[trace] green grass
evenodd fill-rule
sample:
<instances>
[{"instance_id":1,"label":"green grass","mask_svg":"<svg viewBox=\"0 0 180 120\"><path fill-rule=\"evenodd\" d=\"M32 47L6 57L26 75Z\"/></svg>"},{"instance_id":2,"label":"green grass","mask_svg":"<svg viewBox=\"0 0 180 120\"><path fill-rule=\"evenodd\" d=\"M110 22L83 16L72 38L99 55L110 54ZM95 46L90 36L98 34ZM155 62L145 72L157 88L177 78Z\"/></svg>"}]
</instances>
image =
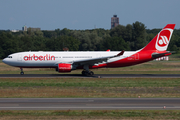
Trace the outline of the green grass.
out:
<instances>
[{"instance_id":1,"label":"green grass","mask_svg":"<svg viewBox=\"0 0 180 120\"><path fill-rule=\"evenodd\" d=\"M173 54L169 56L169 60L172 61L180 61L180 54L179 53L177 54Z\"/></svg>"},{"instance_id":2,"label":"green grass","mask_svg":"<svg viewBox=\"0 0 180 120\"><path fill-rule=\"evenodd\" d=\"M0 87L34 87L38 86L41 87L45 86L45 87L49 86L54 87L180 87L180 79L178 78L90 78L92 79L88 78L27 78L1 78L0 81Z\"/></svg>"},{"instance_id":3,"label":"green grass","mask_svg":"<svg viewBox=\"0 0 180 120\"><path fill-rule=\"evenodd\" d=\"M117 97L121 97L121 98L125 97L129 98L136 97L140 96L145 98L150 97L154 98L155 97L180 97L180 79L176 78L1 78L0 81L0 89L1 93L0 96L2 98L19 98L17 97L23 98L27 98L31 97L36 98L40 97L47 98L45 97L52 98L69 98L96 97L103 98L110 97L108 98Z\"/></svg>"},{"instance_id":4,"label":"green grass","mask_svg":"<svg viewBox=\"0 0 180 120\"><path fill-rule=\"evenodd\" d=\"M29 111L25 110L21 111L7 111L1 110L0 113L0 117L5 119L7 116L11 116L8 118L20 119L24 118L31 119L38 119L36 118L43 119L49 119L47 118L56 119L68 119L72 118L77 119L180 119L180 110L165 110L167 111L161 110L55 110L47 111L49 110L43 111Z\"/></svg>"}]
</instances>

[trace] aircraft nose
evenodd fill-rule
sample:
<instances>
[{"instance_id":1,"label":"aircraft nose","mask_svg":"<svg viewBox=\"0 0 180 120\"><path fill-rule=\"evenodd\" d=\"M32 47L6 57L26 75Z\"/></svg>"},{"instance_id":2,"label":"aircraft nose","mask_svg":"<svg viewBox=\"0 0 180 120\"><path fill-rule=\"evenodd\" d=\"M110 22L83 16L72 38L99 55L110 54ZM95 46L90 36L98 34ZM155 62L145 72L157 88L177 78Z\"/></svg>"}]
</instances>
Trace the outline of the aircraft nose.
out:
<instances>
[{"instance_id":1,"label":"aircraft nose","mask_svg":"<svg viewBox=\"0 0 180 120\"><path fill-rule=\"evenodd\" d=\"M2 62L5 63L5 59L3 59Z\"/></svg>"},{"instance_id":2,"label":"aircraft nose","mask_svg":"<svg viewBox=\"0 0 180 120\"><path fill-rule=\"evenodd\" d=\"M5 57L2 61L3 63L7 63L7 59Z\"/></svg>"}]
</instances>

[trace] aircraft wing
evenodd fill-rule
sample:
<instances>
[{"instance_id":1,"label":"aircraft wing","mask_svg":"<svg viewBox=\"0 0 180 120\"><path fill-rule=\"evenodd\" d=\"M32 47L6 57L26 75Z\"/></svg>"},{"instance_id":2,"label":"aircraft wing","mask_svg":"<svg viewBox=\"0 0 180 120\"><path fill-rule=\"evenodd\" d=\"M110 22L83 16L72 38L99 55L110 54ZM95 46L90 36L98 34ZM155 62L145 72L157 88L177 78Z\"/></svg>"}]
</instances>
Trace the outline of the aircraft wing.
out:
<instances>
[{"instance_id":1,"label":"aircraft wing","mask_svg":"<svg viewBox=\"0 0 180 120\"><path fill-rule=\"evenodd\" d=\"M124 50L122 51L116 55L113 56L103 57L91 59L87 59L83 60L74 61L73 64L82 65L88 64L89 65L97 63L102 63L100 62L106 61L110 58L112 58L120 56L124 54Z\"/></svg>"},{"instance_id":2,"label":"aircraft wing","mask_svg":"<svg viewBox=\"0 0 180 120\"><path fill-rule=\"evenodd\" d=\"M154 58L158 58L163 56L167 54L168 55L169 55L173 52L168 52L170 51L163 53L153 53L152 56Z\"/></svg>"}]
</instances>

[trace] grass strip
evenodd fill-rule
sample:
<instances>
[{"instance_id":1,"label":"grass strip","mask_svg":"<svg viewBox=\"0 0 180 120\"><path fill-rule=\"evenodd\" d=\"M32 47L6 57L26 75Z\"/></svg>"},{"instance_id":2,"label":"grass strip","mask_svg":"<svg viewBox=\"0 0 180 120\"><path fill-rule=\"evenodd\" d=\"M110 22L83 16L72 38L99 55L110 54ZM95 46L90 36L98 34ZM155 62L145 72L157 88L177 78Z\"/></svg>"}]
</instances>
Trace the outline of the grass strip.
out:
<instances>
[{"instance_id":1,"label":"grass strip","mask_svg":"<svg viewBox=\"0 0 180 120\"><path fill-rule=\"evenodd\" d=\"M90 87L79 87L81 88L75 87L68 87L66 88L54 87L11 87L9 88L2 88L0 89L1 93L0 96L2 98L112 98L110 97L117 98L125 98L123 97L130 98L136 98L139 96L141 96L141 98L150 98L159 97L157 98L164 97L162 98L168 97L172 97L177 98L175 97L180 97L180 89L174 88L123 88L116 88Z\"/></svg>"},{"instance_id":2,"label":"grass strip","mask_svg":"<svg viewBox=\"0 0 180 120\"><path fill-rule=\"evenodd\" d=\"M1 78L0 81L0 87L41 87L45 87L49 86L53 87L180 87L180 82L179 78L90 78L92 79L84 78Z\"/></svg>"},{"instance_id":3,"label":"grass strip","mask_svg":"<svg viewBox=\"0 0 180 120\"><path fill-rule=\"evenodd\" d=\"M180 97L180 80L177 78L170 78L172 79L166 78L93 78L91 79L85 78L34 78L4 78L0 79L0 90L1 92L0 97L3 98L27 98L31 97L36 98L40 97L44 98L48 97L53 98L61 98L88 97L86 98L93 97L97 97L101 98L106 97L132 97L136 97L140 96L145 98L146 97L153 97L151 98L158 97Z\"/></svg>"},{"instance_id":4,"label":"grass strip","mask_svg":"<svg viewBox=\"0 0 180 120\"><path fill-rule=\"evenodd\" d=\"M55 118L61 117L66 118L72 117L75 118L92 118L90 119L99 118L107 118L111 119L116 118L114 119L124 118L139 119L137 118L150 119L154 118L157 119L180 119L180 110L55 110L47 111L49 110L43 111L27 111L23 110L21 111L1 110L0 113L0 118L6 118L6 116L17 117L21 118L22 117L26 117L31 116L31 118L42 117L51 117L51 116Z\"/></svg>"}]
</instances>

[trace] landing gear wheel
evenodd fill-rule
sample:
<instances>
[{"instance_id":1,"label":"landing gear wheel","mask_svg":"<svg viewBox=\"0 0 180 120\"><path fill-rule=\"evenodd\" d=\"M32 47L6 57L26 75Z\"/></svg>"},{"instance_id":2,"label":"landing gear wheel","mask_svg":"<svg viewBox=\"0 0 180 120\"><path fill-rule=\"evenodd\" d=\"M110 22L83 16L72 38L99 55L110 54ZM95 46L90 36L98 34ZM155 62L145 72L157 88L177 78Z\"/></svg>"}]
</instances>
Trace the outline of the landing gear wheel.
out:
<instances>
[{"instance_id":1,"label":"landing gear wheel","mask_svg":"<svg viewBox=\"0 0 180 120\"><path fill-rule=\"evenodd\" d=\"M87 71L85 71L85 76L88 76L89 74L89 72Z\"/></svg>"},{"instance_id":2,"label":"landing gear wheel","mask_svg":"<svg viewBox=\"0 0 180 120\"><path fill-rule=\"evenodd\" d=\"M91 71L90 70L89 75L93 76L91 75L94 75L94 73L95 72Z\"/></svg>"},{"instance_id":3,"label":"landing gear wheel","mask_svg":"<svg viewBox=\"0 0 180 120\"><path fill-rule=\"evenodd\" d=\"M89 74L90 76L94 75L94 72L92 71L88 72L90 71L87 71L83 70L82 73L82 75L88 76Z\"/></svg>"},{"instance_id":4,"label":"landing gear wheel","mask_svg":"<svg viewBox=\"0 0 180 120\"><path fill-rule=\"evenodd\" d=\"M20 74L23 75L24 75L23 68L20 68L21 70Z\"/></svg>"},{"instance_id":5,"label":"landing gear wheel","mask_svg":"<svg viewBox=\"0 0 180 120\"><path fill-rule=\"evenodd\" d=\"M87 64L88 65L84 65L83 68L85 70L82 71L82 75L89 76L91 76L95 74L91 71L89 71L89 65Z\"/></svg>"},{"instance_id":6,"label":"landing gear wheel","mask_svg":"<svg viewBox=\"0 0 180 120\"><path fill-rule=\"evenodd\" d=\"M82 73L84 76L88 76L89 75L88 71L82 71Z\"/></svg>"},{"instance_id":7,"label":"landing gear wheel","mask_svg":"<svg viewBox=\"0 0 180 120\"><path fill-rule=\"evenodd\" d=\"M86 75L86 71L83 70L82 73L82 75Z\"/></svg>"},{"instance_id":8,"label":"landing gear wheel","mask_svg":"<svg viewBox=\"0 0 180 120\"><path fill-rule=\"evenodd\" d=\"M21 75L24 75L24 72L20 72Z\"/></svg>"}]
</instances>

